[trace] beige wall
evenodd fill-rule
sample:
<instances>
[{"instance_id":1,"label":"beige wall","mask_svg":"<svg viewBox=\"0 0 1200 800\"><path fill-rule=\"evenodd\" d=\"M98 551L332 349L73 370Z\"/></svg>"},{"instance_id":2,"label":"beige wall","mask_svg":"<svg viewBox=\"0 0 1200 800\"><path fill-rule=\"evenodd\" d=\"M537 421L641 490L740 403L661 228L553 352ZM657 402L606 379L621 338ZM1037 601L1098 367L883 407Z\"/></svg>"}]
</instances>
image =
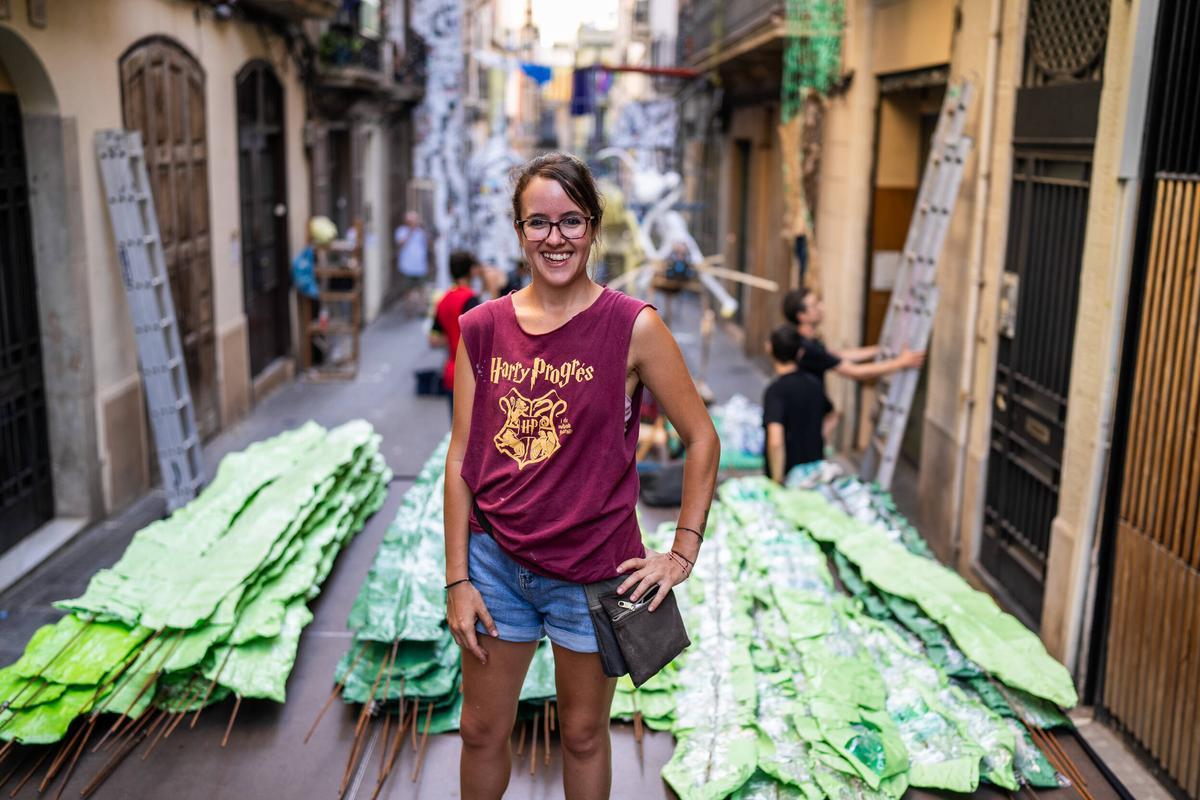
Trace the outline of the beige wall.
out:
<instances>
[{"instance_id":1,"label":"beige wall","mask_svg":"<svg viewBox=\"0 0 1200 800\"><path fill-rule=\"evenodd\" d=\"M1107 432L1103 420L1115 398L1104 391L1109 376L1120 370L1120 354L1104 345L1123 333L1125 314L1126 288L1119 264L1126 255L1119 237L1121 189L1118 174L1130 94L1131 59L1136 31L1137 3L1112 3L1104 70L1105 80L1100 105L1080 284L1058 514L1053 524L1047 571L1045 607L1042 618L1042 635L1051 652L1075 667L1087 596L1084 587L1088 580L1096 533L1095 507L1103 501L1103 487L1094 483L1094 476L1107 460Z\"/></svg>"},{"instance_id":2,"label":"beige wall","mask_svg":"<svg viewBox=\"0 0 1200 800\"><path fill-rule=\"evenodd\" d=\"M738 140L749 141L750 149L746 225L746 250L747 272L774 281L787 288L791 268L791 258L782 231L783 209L779 199L782 195L782 159L778 133L778 105L737 108L732 115L725 135L721 179L724 187L720 211L726 263L737 269L737 241L740 196ZM753 358L763 353L764 344L772 329L783 322L780 310L780 295L748 287L743 293L742 324L745 352ZM738 286L726 281L726 289L736 297Z\"/></svg>"},{"instance_id":3,"label":"beige wall","mask_svg":"<svg viewBox=\"0 0 1200 800\"><path fill-rule=\"evenodd\" d=\"M233 22L217 22L198 4L163 0L99 0L72 4L70 13L52 14L47 29L28 28L23 0L15 0L11 26L39 55L56 93L61 114L77 122L85 248L87 254L98 414L103 433L105 408L126 407L129 393L141 394L137 382L137 356L92 148L95 131L122 125L118 60L126 49L144 36L159 35L174 38L197 58L205 71L209 160L209 190L215 323L220 338L244 326L240 261L238 254L239 218L234 74L249 60L259 56L272 62L284 86L287 118L288 192L293 254L303 243L303 228L308 215L307 171L301 138L304 115L304 96L295 65L287 58L282 41L264 34L257 26ZM100 433L106 508L111 509L136 495L144 486L127 486L112 465L132 463L141 457L116 451L131 448L144 449L137 436L109 439ZM218 348L221 402L224 409L245 408L250 391L245 358L226 359Z\"/></svg>"},{"instance_id":4,"label":"beige wall","mask_svg":"<svg viewBox=\"0 0 1200 800\"><path fill-rule=\"evenodd\" d=\"M863 287L866 280L867 228L871 204L871 175L877 89L872 48L875 11L873 0L849 0L846 5L847 26L843 52L843 71L855 73L848 91L827 100L820 172L821 189L815 224L814 258L820 272L820 290L825 299L826 316L822 331L828 344L835 349L859 345L864 317ZM826 381L830 397L845 419L853 419L857 403L857 384L833 375ZM836 444L848 445L851 434L849 425L843 425Z\"/></svg>"},{"instance_id":5,"label":"beige wall","mask_svg":"<svg viewBox=\"0 0 1200 800\"><path fill-rule=\"evenodd\" d=\"M918 478L922 531L941 558L951 561L958 559L958 568L970 577L973 560L959 553L972 554L977 520L963 526L968 533L955 539L956 474L964 460L962 427L965 415L990 418L990 401L995 360L994 289L1003 270L1009 198L1012 120L1019 69L1018 3L1006 1L994 99L989 95L994 89L984 85L990 22L990 3L972 3L965 6L951 64L951 81L973 80L965 130L975 143L967 162L938 271L940 301L931 336L927 376L927 396L923 419L909 422L923 425L923 443ZM981 230L974 229L978 186L984 161L990 160L991 178ZM973 238L983 236L982 288L971 284L970 259ZM990 153L981 152L983 108L994 101L993 146ZM978 341L966 313L974 292L979 292ZM968 369L973 347L977 377L967 382L973 391L967 398L962 395L964 371ZM976 473L967 473L966 492L974 491Z\"/></svg>"},{"instance_id":6,"label":"beige wall","mask_svg":"<svg viewBox=\"0 0 1200 800\"><path fill-rule=\"evenodd\" d=\"M921 176L917 156L921 149L920 136L919 100L914 95L906 95L882 97L879 105L878 146L875 186L887 188L914 188L919 186Z\"/></svg>"},{"instance_id":7,"label":"beige wall","mask_svg":"<svg viewBox=\"0 0 1200 800\"><path fill-rule=\"evenodd\" d=\"M388 194L388 139L386 127L374 122L365 126L367 139L363 168L364 240L364 321L369 322L379 315L382 308L390 277L389 264L392 238L389 229L390 210Z\"/></svg>"},{"instance_id":8,"label":"beige wall","mask_svg":"<svg viewBox=\"0 0 1200 800\"><path fill-rule=\"evenodd\" d=\"M874 22L871 34L874 72L879 75L916 69L946 63L950 60L951 41L953 30L955 0L877 0L874 4ZM963 4L967 13L975 13L976 6L986 14L986 0L969 0Z\"/></svg>"},{"instance_id":9,"label":"beige wall","mask_svg":"<svg viewBox=\"0 0 1200 800\"><path fill-rule=\"evenodd\" d=\"M994 142L991 154L978 154L991 160L991 184L987 196L978 322L973 332L960 329L962 337L970 336L976 345L968 402L958 409L959 414L970 412L968 439L964 461L963 500L958 519L960 530L959 541L951 543L960 573L977 581L975 568L980 540L985 487L984 480L990 440L991 410L997 349L998 291L1005 258L1011 177L1012 128L1015 110L1016 89L1020 81L1023 36L1025 25L1025 3L1004 2L995 102ZM937 466L929 470L929 480L922 481L922 500L932 499L945 490L930 482L936 474L953 476L954 461L947 461L947 451L957 447L956 426L948 429L933 419L937 408L932 402L927 410L927 447L932 435L943 443L921 460ZM956 56L967 59L974 49L967 39L956 43ZM953 506L941 509L942 516L953 524ZM943 296L942 305L948 307L956 302ZM982 104L986 99L981 92L978 102Z\"/></svg>"}]
</instances>

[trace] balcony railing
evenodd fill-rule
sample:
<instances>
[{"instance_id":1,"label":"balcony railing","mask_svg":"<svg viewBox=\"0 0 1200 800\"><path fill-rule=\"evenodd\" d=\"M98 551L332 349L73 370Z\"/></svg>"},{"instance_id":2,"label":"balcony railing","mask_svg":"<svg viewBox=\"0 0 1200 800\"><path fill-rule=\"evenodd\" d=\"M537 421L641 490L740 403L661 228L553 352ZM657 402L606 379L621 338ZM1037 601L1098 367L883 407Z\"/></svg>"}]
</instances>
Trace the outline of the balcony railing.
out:
<instances>
[{"instance_id":1,"label":"balcony railing","mask_svg":"<svg viewBox=\"0 0 1200 800\"><path fill-rule=\"evenodd\" d=\"M786 17L786 0L691 0L681 4L679 22L679 61L681 65L696 66L753 35L783 23Z\"/></svg>"},{"instance_id":2,"label":"balcony railing","mask_svg":"<svg viewBox=\"0 0 1200 800\"><path fill-rule=\"evenodd\" d=\"M409 30L404 52L395 54L393 58L393 79L392 94L397 100L416 101L423 97L427 75L427 55L424 40Z\"/></svg>"},{"instance_id":3,"label":"balcony railing","mask_svg":"<svg viewBox=\"0 0 1200 800\"><path fill-rule=\"evenodd\" d=\"M340 7L340 0L241 0L245 6L252 7L267 13L293 20L314 19L328 19L334 16Z\"/></svg>"},{"instance_id":4,"label":"balcony railing","mask_svg":"<svg viewBox=\"0 0 1200 800\"><path fill-rule=\"evenodd\" d=\"M362 36L353 31L336 26L332 26L322 34L318 44L318 55L323 83L327 85L345 88L377 89L385 87L388 79L383 68L382 44L379 40Z\"/></svg>"}]
</instances>

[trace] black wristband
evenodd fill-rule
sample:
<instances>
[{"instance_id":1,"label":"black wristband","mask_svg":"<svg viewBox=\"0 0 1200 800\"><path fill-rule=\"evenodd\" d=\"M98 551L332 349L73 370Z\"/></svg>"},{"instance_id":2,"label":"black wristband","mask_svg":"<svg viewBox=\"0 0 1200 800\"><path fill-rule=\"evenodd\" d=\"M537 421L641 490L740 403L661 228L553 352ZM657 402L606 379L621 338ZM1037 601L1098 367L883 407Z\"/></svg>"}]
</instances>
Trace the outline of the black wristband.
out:
<instances>
[{"instance_id":1,"label":"black wristband","mask_svg":"<svg viewBox=\"0 0 1200 800\"><path fill-rule=\"evenodd\" d=\"M462 583L470 582L471 578L466 578L447 584L443 589L448 590L453 587Z\"/></svg>"}]
</instances>

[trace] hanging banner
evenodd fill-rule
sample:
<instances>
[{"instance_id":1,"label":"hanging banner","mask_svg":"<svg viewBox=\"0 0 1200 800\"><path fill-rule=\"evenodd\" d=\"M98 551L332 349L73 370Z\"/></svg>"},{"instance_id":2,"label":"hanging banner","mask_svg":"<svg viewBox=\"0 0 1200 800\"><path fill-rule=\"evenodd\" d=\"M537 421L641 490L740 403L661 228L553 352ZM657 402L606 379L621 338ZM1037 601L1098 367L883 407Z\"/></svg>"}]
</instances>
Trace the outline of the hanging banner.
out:
<instances>
[{"instance_id":1,"label":"hanging banner","mask_svg":"<svg viewBox=\"0 0 1200 800\"><path fill-rule=\"evenodd\" d=\"M573 79L573 89L570 109L572 116L584 116L594 113L596 105L596 71L592 66L574 70Z\"/></svg>"},{"instance_id":2,"label":"hanging banner","mask_svg":"<svg viewBox=\"0 0 1200 800\"><path fill-rule=\"evenodd\" d=\"M539 87L543 86L551 80L552 76L552 69L548 66L526 62L520 62L520 68L525 74L537 83Z\"/></svg>"}]
</instances>

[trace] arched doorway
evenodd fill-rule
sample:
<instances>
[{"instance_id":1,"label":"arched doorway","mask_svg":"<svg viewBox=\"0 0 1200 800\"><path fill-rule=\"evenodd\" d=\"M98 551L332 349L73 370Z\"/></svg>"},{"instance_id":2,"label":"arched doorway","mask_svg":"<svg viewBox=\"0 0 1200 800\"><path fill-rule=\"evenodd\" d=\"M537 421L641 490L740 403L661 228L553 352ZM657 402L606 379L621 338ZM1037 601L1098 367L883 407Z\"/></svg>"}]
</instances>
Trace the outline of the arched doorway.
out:
<instances>
[{"instance_id":1,"label":"arched doorway","mask_svg":"<svg viewBox=\"0 0 1200 800\"><path fill-rule=\"evenodd\" d=\"M38 54L16 30L0 25L0 132L0 194L0 368L0 507L0 588L12 582L103 510L94 367L94 336L91 327L89 268L83 218L78 130L74 119L62 116L54 86Z\"/></svg>"},{"instance_id":2,"label":"arched doorway","mask_svg":"<svg viewBox=\"0 0 1200 800\"><path fill-rule=\"evenodd\" d=\"M201 66L181 45L162 37L154 37L138 42L119 59L124 126L142 133L167 268L199 431L204 438L210 438L219 428L215 324L211 260L206 129L205 77Z\"/></svg>"},{"instance_id":3,"label":"arched doorway","mask_svg":"<svg viewBox=\"0 0 1200 800\"><path fill-rule=\"evenodd\" d=\"M254 60L242 68L236 79L242 255L245 312L247 319L251 372L255 377L277 358L287 354L289 346L287 207L283 88L271 67L266 61Z\"/></svg>"},{"instance_id":4,"label":"arched doorway","mask_svg":"<svg viewBox=\"0 0 1200 800\"><path fill-rule=\"evenodd\" d=\"M33 236L21 107L16 94L0 92L0 553L6 551L52 518L54 509L47 411L38 308Z\"/></svg>"}]
</instances>

